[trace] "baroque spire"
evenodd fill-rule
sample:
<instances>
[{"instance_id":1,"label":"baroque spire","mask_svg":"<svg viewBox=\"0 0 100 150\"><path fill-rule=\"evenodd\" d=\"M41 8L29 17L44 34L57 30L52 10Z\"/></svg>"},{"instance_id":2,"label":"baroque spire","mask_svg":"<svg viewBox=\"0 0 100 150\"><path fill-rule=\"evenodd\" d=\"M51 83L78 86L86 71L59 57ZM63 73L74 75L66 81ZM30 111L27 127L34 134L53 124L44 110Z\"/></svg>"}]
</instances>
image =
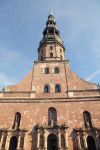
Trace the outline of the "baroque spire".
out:
<instances>
[{"instance_id":1,"label":"baroque spire","mask_svg":"<svg viewBox=\"0 0 100 150\"><path fill-rule=\"evenodd\" d=\"M50 43L54 42L52 43L57 43L61 45L63 49L64 48L65 50L63 41L60 36L60 31L58 30L56 22L53 14L52 10L51 10L48 16L47 23L46 21L46 26L43 32L43 37L41 41L40 42L39 48L44 44Z\"/></svg>"}]
</instances>

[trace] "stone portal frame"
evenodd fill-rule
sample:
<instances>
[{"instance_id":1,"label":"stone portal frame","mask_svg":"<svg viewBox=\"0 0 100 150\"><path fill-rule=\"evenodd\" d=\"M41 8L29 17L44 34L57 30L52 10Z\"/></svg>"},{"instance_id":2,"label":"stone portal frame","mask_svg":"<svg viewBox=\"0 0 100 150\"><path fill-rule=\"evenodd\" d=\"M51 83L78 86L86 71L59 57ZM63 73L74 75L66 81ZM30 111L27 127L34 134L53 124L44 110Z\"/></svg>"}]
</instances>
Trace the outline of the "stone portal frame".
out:
<instances>
[{"instance_id":1,"label":"stone portal frame","mask_svg":"<svg viewBox=\"0 0 100 150\"><path fill-rule=\"evenodd\" d=\"M18 140L17 149L21 150L19 149L24 150L24 141L27 130L25 129L17 129L17 130L2 128L4 129L0 129L0 133L2 133L0 144L0 149L5 149L9 150L10 140L12 137L16 137Z\"/></svg>"},{"instance_id":2,"label":"stone portal frame","mask_svg":"<svg viewBox=\"0 0 100 150\"><path fill-rule=\"evenodd\" d=\"M73 148L74 150L81 149L88 149L87 139L89 136L93 137L94 141L95 141L96 149L96 150L100 150L100 140L99 142L100 129L98 128L92 127L94 128L89 129L81 128L73 129L73 131L71 135L72 136L73 144Z\"/></svg>"},{"instance_id":3,"label":"stone portal frame","mask_svg":"<svg viewBox=\"0 0 100 150\"><path fill-rule=\"evenodd\" d=\"M58 125L54 127L46 126L47 125L43 126L40 126L39 124L34 127L34 128L36 131L37 135L36 150L45 150L43 149L47 150L47 140L49 135L52 134L56 135L58 142L58 149L63 150L69 149L68 148L68 130L67 132L68 128L68 127L64 125L58 126L60 125ZM61 143L62 142L61 137L63 136L64 138L64 143L65 144ZM43 144L41 148L41 143ZM43 140L42 142L41 139ZM42 136L42 138L40 137ZM63 146L64 144L64 148Z\"/></svg>"}]
</instances>

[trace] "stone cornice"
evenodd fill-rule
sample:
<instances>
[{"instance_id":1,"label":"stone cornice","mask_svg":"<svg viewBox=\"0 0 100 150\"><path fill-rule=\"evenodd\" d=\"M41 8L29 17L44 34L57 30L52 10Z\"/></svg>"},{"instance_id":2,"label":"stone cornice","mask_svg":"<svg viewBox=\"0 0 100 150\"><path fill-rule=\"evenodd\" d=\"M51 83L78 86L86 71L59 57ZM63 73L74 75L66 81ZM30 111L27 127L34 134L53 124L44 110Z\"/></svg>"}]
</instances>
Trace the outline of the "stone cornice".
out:
<instances>
[{"instance_id":1,"label":"stone cornice","mask_svg":"<svg viewBox=\"0 0 100 150\"><path fill-rule=\"evenodd\" d=\"M0 99L0 103L61 103L65 102L63 103L67 102L65 103L70 102L87 102L100 101L100 96L91 96L93 97L87 96L89 97L76 97L62 98L64 97L60 98L45 98L41 99L43 98L39 98L37 99L33 98L19 97L21 98L15 97L10 97L8 98L9 97L5 98L7 97L1 98Z\"/></svg>"}]
</instances>

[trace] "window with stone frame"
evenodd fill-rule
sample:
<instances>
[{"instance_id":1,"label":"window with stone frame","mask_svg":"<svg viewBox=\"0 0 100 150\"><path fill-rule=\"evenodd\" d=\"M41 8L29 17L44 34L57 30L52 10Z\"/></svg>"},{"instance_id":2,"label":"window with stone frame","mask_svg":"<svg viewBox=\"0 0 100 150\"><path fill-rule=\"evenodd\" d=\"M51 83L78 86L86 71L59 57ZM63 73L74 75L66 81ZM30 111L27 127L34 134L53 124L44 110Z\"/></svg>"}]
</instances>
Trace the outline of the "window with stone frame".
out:
<instances>
[{"instance_id":1,"label":"window with stone frame","mask_svg":"<svg viewBox=\"0 0 100 150\"><path fill-rule=\"evenodd\" d=\"M53 58L53 53L50 53L50 58Z\"/></svg>"},{"instance_id":2,"label":"window with stone frame","mask_svg":"<svg viewBox=\"0 0 100 150\"><path fill-rule=\"evenodd\" d=\"M48 125L51 126L56 126L57 124L57 112L55 108L52 107L48 109Z\"/></svg>"},{"instance_id":3,"label":"window with stone frame","mask_svg":"<svg viewBox=\"0 0 100 150\"><path fill-rule=\"evenodd\" d=\"M50 91L50 86L46 84L44 87L44 93L49 93Z\"/></svg>"},{"instance_id":4,"label":"window with stone frame","mask_svg":"<svg viewBox=\"0 0 100 150\"><path fill-rule=\"evenodd\" d=\"M61 88L60 84L56 84L55 87L55 93L60 93L61 92Z\"/></svg>"},{"instance_id":5,"label":"window with stone frame","mask_svg":"<svg viewBox=\"0 0 100 150\"><path fill-rule=\"evenodd\" d=\"M92 124L91 115L88 111L84 111L83 113L84 123L85 128L92 128Z\"/></svg>"},{"instance_id":6,"label":"window with stone frame","mask_svg":"<svg viewBox=\"0 0 100 150\"><path fill-rule=\"evenodd\" d=\"M56 74L60 72L60 71L59 67L55 67L54 69L54 73L56 73Z\"/></svg>"},{"instance_id":7,"label":"window with stone frame","mask_svg":"<svg viewBox=\"0 0 100 150\"><path fill-rule=\"evenodd\" d=\"M50 70L47 66L45 69L45 74L49 74L50 72Z\"/></svg>"},{"instance_id":8,"label":"window with stone frame","mask_svg":"<svg viewBox=\"0 0 100 150\"><path fill-rule=\"evenodd\" d=\"M15 114L14 122L12 128L14 129L18 129L20 126L21 117L21 113L17 112Z\"/></svg>"}]
</instances>

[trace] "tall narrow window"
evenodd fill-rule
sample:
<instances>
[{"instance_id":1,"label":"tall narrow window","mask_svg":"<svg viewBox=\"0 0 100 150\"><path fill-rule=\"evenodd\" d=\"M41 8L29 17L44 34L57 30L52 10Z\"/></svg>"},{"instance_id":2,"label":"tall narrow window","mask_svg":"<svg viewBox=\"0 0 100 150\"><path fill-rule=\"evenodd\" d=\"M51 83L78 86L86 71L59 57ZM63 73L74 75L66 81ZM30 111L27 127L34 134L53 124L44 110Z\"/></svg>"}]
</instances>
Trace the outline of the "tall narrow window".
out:
<instances>
[{"instance_id":1,"label":"tall narrow window","mask_svg":"<svg viewBox=\"0 0 100 150\"><path fill-rule=\"evenodd\" d=\"M48 125L51 126L56 126L57 122L57 112L55 108L52 107L48 109Z\"/></svg>"},{"instance_id":2,"label":"tall narrow window","mask_svg":"<svg viewBox=\"0 0 100 150\"><path fill-rule=\"evenodd\" d=\"M50 91L50 86L49 85L45 85L44 88L44 93L49 93Z\"/></svg>"},{"instance_id":3,"label":"tall narrow window","mask_svg":"<svg viewBox=\"0 0 100 150\"><path fill-rule=\"evenodd\" d=\"M45 68L45 74L49 74L50 73L50 69L48 68L49 67Z\"/></svg>"},{"instance_id":4,"label":"tall narrow window","mask_svg":"<svg viewBox=\"0 0 100 150\"><path fill-rule=\"evenodd\" d=\"M57 67L55 68L54 69L54 73L59 73L59 68Z\"/></svg>"},{"instance_id":5,"label":"tall narrow window","mask_svg":"<svg viewBox=\"0 0 100 150\"><path fill-rule=\"evenodd\" d=\"M53 53L50 53L50 58L53 58Z\"/></svg>"},{"instance_id":6,"label":"tall narrow window","mask_svg":"<svg viewBox=\"0 0 100 150\"><path fill-rule=\"evenodd\" d=\"M84 111L83 113L84 123L85 128L92 128L92 124L91 117L90 113L88 111Z\"/></svg>"},{"instance_id":7,"label":"tall narrow window","mask_svg":"<svg viewBox=\"0 0 100 150\"><path fill-rule=\"evenodd\" d=\"M60 93L61 91L61 87L58 83L55 87L55 93Z\"/></svg>"},{"instance_id":8,"label":"tall narrow window","mask_svg":"<svg viewBox=\"0 0 100 150\"><path fill-rule=\"evenodd\" d=\"M13 127L11 128L15 129L18 129L20 125L21 115L18 111L16 114L15 112L15 117Z\"/></svg>"}]
</instances>

